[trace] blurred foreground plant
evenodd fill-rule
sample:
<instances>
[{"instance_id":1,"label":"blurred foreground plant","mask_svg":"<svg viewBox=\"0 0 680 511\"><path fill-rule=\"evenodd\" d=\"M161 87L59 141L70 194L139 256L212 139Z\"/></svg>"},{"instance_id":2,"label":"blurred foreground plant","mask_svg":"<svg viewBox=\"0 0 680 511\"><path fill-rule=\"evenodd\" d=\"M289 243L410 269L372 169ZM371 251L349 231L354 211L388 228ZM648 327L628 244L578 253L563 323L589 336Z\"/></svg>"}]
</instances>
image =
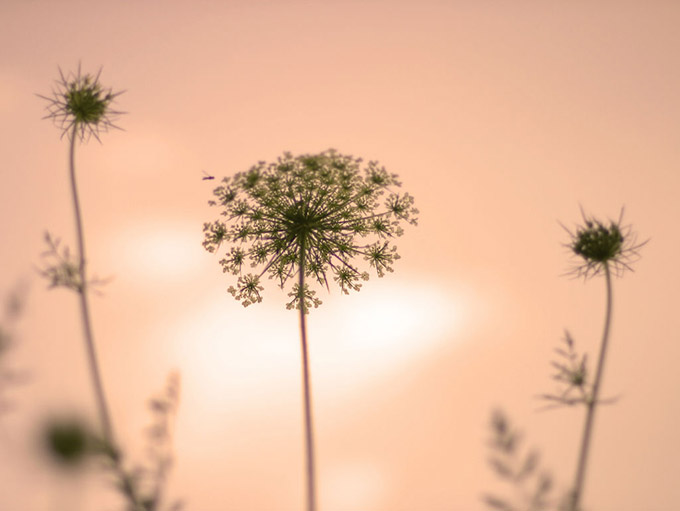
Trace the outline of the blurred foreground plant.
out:
<instances>
[{"instance_id":1,"label":"blurred foreground plant","mask_svg":"<svg viewBox=\"0 0 680 511\"><path fill-rule=\"evenodd\" d=\"M393 262L399 258L392 240L403 234L402 223L417 224L413 196L393 192L401 183L374 160L362 166L362 160L329 150L321 153L296 156L286 152L273 163L260 162L246 171L223 179L222 184L212 191L215 198L208 204L221 208L224 219L205 223L203 247L210 252L216 252L224 242L229 243L229 250L220 262L224 272L239 276L235 285L227 290L245 306L262 301L262 278L266 273L283 289L291 278L298 276L288 295L291 299L286 308L299 310L302 353L307 479L307 506L310 511L316 510L316 497L312 419L305 316L312 307L317 307L322 303L307 282L307 278L329 288L329 280L334 280L344 294L358 290L370 275L359 267L361 259L381 277L393 270ZM259 269L257 273L243 273L244 265Z\"/></svg>"},{"instance_id":2,"label":"blurred foreground plant","mask_svg":"<svg viewBox=\"0 0 680 511\"><path fill-rule=\"evenodd\" d=\"M61 70L51 97L38 96L48 101L46 118L52 119L69 141L69 153L68 164L78 248L76 256L48 233L45 237L48 247L43 257L47 258L46 265L39 273L49 281L51 287L63 287L76 292L79 297L82 324L87 356L102 434L93 433L76 421L58 421L50 427L47 436L47 443L51 451L59 460L76 462L85 454L95 451L104 455L113 471L117 475L119 488L126 500L129 511L157 511L166 474L171 465L168 453L162 454L157 450L156 485L152 493L142 491L139 483L141 475L137 471L129 472L123 467L123 459L116 442L99 366L94 339L88 298L91 285L102 282L94 278L88 277L83 224L76 178L75 153L77 141L87 142L92 135L101 143L100 134L111 128L118 128L113 121L121 112L113 109L113 102L122 92L115 92L99 83L101 69L96 75L82 74L79 66L77 72L65 75ZM177 398L177 384L168 384L174 394L153 402L153 411L165 422L156 425L156 443L169 440L169 436L162 436L161 426L167 422L167 414L174 414Z\"/></svg>"},{"instance_id":3,"label":"blurred foreground plant","mask_svg":"<svg viewBox=\"0 0 680 511\"><path fill-rule=\"evenodd\" d=\"M493 413L491 422L492 436L490 443L492 454L489 460L490 465L499 477L505 480L516 488L517 499L521 501L519 505L493 495L488 494L483 497L485 503L492 508L507 511L543 511L549 509L552 504L550 493L553 484L552 477L546 470L539 470L539 452L533 449L523 456L520 452L522 438L520 433L510 425L509 421L502 411L498 410Z\"/></svg>"},{"instance_id":4,"label":"blurred foreground plant","mask_svg":"<svg viewBox=\"0 0 680 511\"><path fill-rule=\"evenodd\" d=\"M24 303L24 298L22 290L16 289L8 294L4 306L0 323L0 415L13 407L13 403L4 396L7 390L15 385L25 383L29 376L23 371L19 371L10 368L7 362L7 355L10 350L15 347L16 339L14 331L14 325L20 316Z\"/></svg>"},{"instance_id":5,"label":"blurred foreground plant","mask_svg":"<svg viewBox=\"0 0 680 511\"><path fill-rule=\"evenodd\" d=\"M126 511L178 511L184 507L182 501L174 501L164 508L164 493L167 476L174 462L172 447L173 428L172 423L177 411L179 400L180 383L178 374L171 373L162 394L149 400L149 409L152 415L152 422L147 431L147 445L148 463L144 465L137 465L132 468L126 468L122 453L95 432L83 421L74 417L64 417L51 419L47 422L43 431L43 441L52 459L61 467L72 469L80 467L88 460L103 462L105 468L113 473L119 491L127 500Z\"/></svg>"},{"instance_id":6,"label":"blurred foreground plant","mask_svg":"<svg viewBox=\"0 0 680 511\"><path fill-rule=\"evenodd\" d=\"M97 358L89 309L84 232L76 179L75 160L76 141L86 142L92 134L100 143L99 134L111 127L116 127L111 119L122 112L112 110L112 101L123 92L113 93L111 89L105 89L99 81L101 70L94 76L81 73L80 64L76 73L65 74L59 69L60 79L56 81L52 97L38 96L48 101L48 114L45 118L51 119L62 131L62 137L67 134L69 141L69 153L68 164L75 224L77 235L78 251L75 259L70 256L68 248L59 254L59 241L54 242L47 233L48 253L57 259L56 263L44 269L41 274L50 280L51 287L67 287L77 292L80 299L81 316L88 359L99 415L104 436L110 444L114 444L113 431Z\"/></svg>"},{"instance_id":7,"label":"blurred foreground plant","mask_svg":"<svg viewBox=\"0 0 680 511\"><path fill-rule=\"evenodd\" d=\"M586 415L573 486L559 504L559 509L567 511L582 511L581 504L595 416L597 406L613 400L602 400L600 393L610 334L613 298L612 285L612 275L621 276L627 271L633 271L631 266L639 257L639 249L649 241L637 243L637 237L630 226L623 226L623 208L617 221L603 222L582 212L583 224L576 227L574 232L563 226L570 238L566 246L575 261L569 272L571 276L587 279L601 275L605 276L606 304L604 326L595 372L591 375L587 362L587 354L577 354L572 336L566 331L565 348L557 348L559 360L551 363L557 372L552 378L558 382L560 388L556 394L544 394L539 397L550 401L551 406L569 406L583 404L586 408ZM508 501L493 496L486 498L486 503L493 508L507 511L519 509ZM498 437L498 420L494 427ZM528 509L544 509L539 506Z\"/></svg>"}]
</instances>

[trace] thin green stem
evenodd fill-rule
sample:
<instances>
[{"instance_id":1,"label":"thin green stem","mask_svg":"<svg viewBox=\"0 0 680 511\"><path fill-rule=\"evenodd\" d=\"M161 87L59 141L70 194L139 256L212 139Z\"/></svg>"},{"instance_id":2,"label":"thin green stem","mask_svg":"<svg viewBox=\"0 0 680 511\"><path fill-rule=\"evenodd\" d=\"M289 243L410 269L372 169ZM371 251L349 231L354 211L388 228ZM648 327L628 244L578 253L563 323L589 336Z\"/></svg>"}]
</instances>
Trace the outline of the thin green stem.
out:
<instances>
[{"instance_id":1,"label":"thin green stem","mask_svg":"<svg viewBox=\"0 0 680 511\"><path fill-rule=\"evenodd\" d=\"M70 177L76 224L79 259L80 286L79 291L84 335L87 355L101 424L104 438L111 451L109 457L113 463L115 471L120 479L123 494L127 496L135 511L144 511L144 507L141 503L131 479L126 473L123 467L121 458L116 449L112 424L101 377L92 330L87 291L86 260L82 217L78 195L75 172L75 144L79 122L75 121L70 135L69 162Z\"/></svg>"},{"instance_id":2,"label":"thin green stem","mask_svg":"<svg viewBox=\"0 0 680 511\"><path fill-rule=\"evenodd\" d=\"M316 495L315 474L313 433L311 403L311 395L309 371L307 338L306 329L306 306L304 298L305 248L305 238L303 235L300 242L299 281L300 305L300 324L302 355L303 377L304 408L306 455L307 487L307 511L316 511Z\"/></svg>"},{"instance_id":3,"label":"thin green stem","mask_svg":"<svg viewBox=\"0 0 680 511\"><path fill-rule=\"evenodd\" d=\"M93 336L90 316L87 292L86 260L82 220L76 182L75 169L75 146L79 124L76 120L73 125L70 135L69 162L70 177L77 235L79 260L80 287L79 292L83 326L86 348L99 415L105 440L112 446L114 445L113 431L100 373Z\"/></svg>"},{"instance_id":4,"label":"thin green stem","mask_svg":"<svg viewBox=\"0 0 680 511\"><path fill-rule=\"evenodd\" d=\"M604 266L607 294L607 299L604 329L597 367L593 384L592 394L587 402L587 411L576 473L574 488L572 493L571 506L571 511L578 511L580 502L583 492L587 464L593 428L595 412L598 403L598 399L609 338L612 310L612 291L611 274L609 266L605 261Z\"/></svg>"}]
</instances>

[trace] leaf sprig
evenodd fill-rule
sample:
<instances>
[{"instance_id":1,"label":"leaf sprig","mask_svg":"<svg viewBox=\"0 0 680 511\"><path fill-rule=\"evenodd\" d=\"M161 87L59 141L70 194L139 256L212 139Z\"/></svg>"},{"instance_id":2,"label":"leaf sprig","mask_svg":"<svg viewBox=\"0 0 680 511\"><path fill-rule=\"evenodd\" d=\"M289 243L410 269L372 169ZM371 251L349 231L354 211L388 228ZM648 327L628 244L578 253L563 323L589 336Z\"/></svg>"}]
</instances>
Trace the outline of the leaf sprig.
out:
<instances>
[{"instance_id":1,"label":"leaf sprig","mask_svg":"<svg viewBox=\"0 0 680 511\"><path fill-rule=\"evenodd\" d=\"M540 462L538 451L532 449L522 456L521 449L522 436L520 432L513 428L505 414L498 409L493 413L491 422L492 438L489 444L493 454L489 459L489 463L498 476L515 487L516 499L521 503L517 504L512 500L492 494L484 494L483 499L484 503L491 509L499 511L543 511L549 509L552 504L550 494L553 488L553 482L552 477L547 471L539 470Z\"/></svg>"},{"instance_id":2,"label":"leaf sprig","mask_svg":"<svg viewBox=\"0 0 680 511\"><path fill-rule=\"evenodd\" d=\"M556 348L555 351L559 357L559 361L552 361L551 365L556 369L556 373L552 377L561 386L559 394L543 394L539 397L553 402L555 406L564 405L573 405L581 403L587 404L592 397L592 384L588 370L587 361L587 354L583 354L579 355L575 350L575 345L572 337L570 333L566 330L564 340L565 348ZM575 390L576 395L572 394Z\"/></svg>"}]
</instances>

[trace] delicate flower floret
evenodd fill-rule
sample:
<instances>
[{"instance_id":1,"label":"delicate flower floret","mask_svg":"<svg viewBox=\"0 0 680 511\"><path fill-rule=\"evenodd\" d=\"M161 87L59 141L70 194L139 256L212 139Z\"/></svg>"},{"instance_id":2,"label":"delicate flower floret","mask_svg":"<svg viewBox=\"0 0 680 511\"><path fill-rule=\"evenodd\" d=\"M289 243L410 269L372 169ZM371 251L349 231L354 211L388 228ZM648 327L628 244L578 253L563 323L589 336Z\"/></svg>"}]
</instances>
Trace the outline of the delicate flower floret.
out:
<instances>
[{"instance_id":1,"label":"delicate flower floret","mask_svg":"<svg viewBox=\"0 0 680 511\"><path fill-rule=\"evenodd\" d=\"M260 284L260 277L252 274L248 274L238 278L237 287L230 286L227 291L234 296L237 300L242 301L242 305L245 307L253 303L258 303L262 301L260 293L264 288Z\"/></svg>"},{"instance_id":2,"label":"delicate flower floret","mask_svg":"<svg viewBox=\"0 0 680 511\"><path fill-rule=\"evenodd\" d=\"M114 118L123 113L111 109L112 101L124 91L114 93L111 89L104 88L99 81L101 70L94 76L88 74L82 75L79 64L77 72L66 75L59 68L60 78L56 82L57 86L53 91L52 97L38 95L49 102L47 107L48 115L44 118L52 118L57 126L62 130L62 136L66 133L70 137L74 128L74 134L84 141L92 135L99 141L99 133L110 128L121 129L113 123Z\"/></svg>"},{"instance_id":3,"label":"delicate flower floret","mask_svg":"<svg viewBox=\"0 0 680 511\"><path fill-rule=\"evenodd\" d=\"M638 249L648 242L637 243L636 235L629 226L622 226L623 208L618 221L603 222L587 215L582 211L584 225L578 226L575 233L565 228L571 238L570 242L566 245L572 254L577 257L578 262L571 271L575 276L588 278L604 271L606 266L619 276L626 270L632 270L631 264L639 258Z\"/></svg>"},{"instance_id":4,"label":"delicate flower floret","mask_svg":"<svg viewBox=\"0 0 680 511\"><path fill-rule=\"evenodd\" d=\"M232 274L236 275L240 274L242 266L245 260L246 255L240 247L232 247L228 257L220 260L220 264L222 265L224 274L228 272Z\"/></svg>"},{"instance_id":5,"label":"delicate flower floret","mask_svg":"<svg viewBox=\"0 0 680 511\"><path fill-rule=\"evenodd\" d=\"M258 279L266 273L283 288L292 276L297 276L289 308L301 308L305 311L322 303L306 285L299 286L307 277L326 287L334 280L344 293L361 288L358 280L368 280L368 273L357 268L353 260L366 260L380 277L392 270L392 264L399 258L392 240L403 234L402 223L416 224L418 211L411 195L397 193L394 189L400 185L396 175L389 173L374 160L364 164L361 159L328 150L321 153L296 156L286 152L273 163L259 162L248 170L223 179L213 193L215 199L208 204L220 208L221 219L204 225L204 249L214 253L224 241L232 245L225 258L220 261L226 273L240 274L244 263L261 268ZM259 293L246 292L244 277L240 277L238 289L234 288L232 294L246 305L261 301Z\"/></svg>"},{"instance_id":6,"label":"delicate flower floret","mask_svg":"<svg viewBox=\"0 0 680 511\"><path fill-rule=\"evenodd\" d=\"M221 222L208 223L206 222L203 229L205 236L205 240L202 245L210 252L214 252L227 237L227 227Z\"/></svg>"},{"instance_id":7,"label":"delicate flower floret","mask_svg":"<svg viewBox=\"0 0 680 511\"><path fill-rule=\"evenodd\" d=\"M286 308L289 309L295 309L299 310L302 308L307 313L311 307L317 308L323 303L320 299L314 296L316 292L312 290L311 291L306 283L301 289L299 284L295 284L288 296L293 298L291 301L287 303Z\"/></svg>"},{"instance_id":8,"label":"delicate flower floret","mask_svg":"<svg viewBox=\"0 0 680 511\"><path fill-rule=\"evenodd\" d=\"M365 259L369 261L370 265L375 268L379 277L384 277L385 271L389 272L393 272L392 263L401 257L396 252L396 247L392 247L386 242L382 243L376 243L370 246L366 254Z\"/></svg>"},{"instance_id":9,"label":"delicate flower floret","mask_svg":"<svg viewBox=\"0 0 680 511\"><path fill-rule=\"evenodd\" d=\"M361 273L349 267L343 267L336 272L334 279L338 284L344 294L349 294L349 290L359 291L362 285L362 284L357 281L360 279L365 281L369 279L369 274L366 272Z\"/></svg>"}]
</instances>

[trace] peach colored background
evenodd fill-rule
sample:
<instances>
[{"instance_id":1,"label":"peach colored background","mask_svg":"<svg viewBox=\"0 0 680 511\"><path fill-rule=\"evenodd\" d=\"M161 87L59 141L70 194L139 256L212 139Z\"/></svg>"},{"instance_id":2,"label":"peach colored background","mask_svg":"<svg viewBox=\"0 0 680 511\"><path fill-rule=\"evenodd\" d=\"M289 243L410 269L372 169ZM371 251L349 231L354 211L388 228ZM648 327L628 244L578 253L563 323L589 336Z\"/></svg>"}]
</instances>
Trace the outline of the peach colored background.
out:
<instances>
[{"instance_id":1,"label":"peach colored background","mask_svg":"<svg viewBox=\"0 0 680 511\"><path fill-rule=\"evenodd\" d=\"M119 99L122 128L78 149L77 163L91 267L99 275L116 277L93 302L95 333L117 431L134 460L143 456L142 431L149 419L144 405L174 367L181 371L183 387L176 434L177 463L169 493L186 499L190 511L283 511L303 509L302 421L297 320L276 288L267 290L264 303L244 310L225 290L232 282L221 273L216 257L203 251L201 225L214 216L206 204L214 183L202 181L202 170L221 177L289 150L295 153L334 149L379 161L398 174L421 210L421 226L409 229L399 243L401 256L394 274L368 282L360 293L347 297L334 290L309 320L321 507L323 511L479 510L481 492L508 493L486 465L489 415L496 406L505 409L564 487L571 483L582 423L582 409L537 412L536 393L554 390L549 362L566 326L594 358L603 316L604 286L600 279L584 283L559 276L569 266L559 220L570 226L579 220L579 205L602 217L617 217L622 206L642 238L652 238L634 272L616 281L613 336L603 391L622 398L598 414L586 496L587 509L617 511L680 509L680 377L679 252L680 3L668 1L223 1L3 1L0 5L0 240L0 293L22 282L28 286L27 307L17 329L19 345L3 363L32 373L32 382L10 391L18 409L0 418L0 509L14 511L121 509L105 477L66 475L51 470L37 454L35 431L42 418L56 411L76 411L94 418L75 297L63 290L47 291L35 272L46 228L75 246L66 167L67 142L44 116L44 102L33 93L48 94L59 67L94 72L103 65L102 82L125 92Z\"/></svg>"}]
</instances>

